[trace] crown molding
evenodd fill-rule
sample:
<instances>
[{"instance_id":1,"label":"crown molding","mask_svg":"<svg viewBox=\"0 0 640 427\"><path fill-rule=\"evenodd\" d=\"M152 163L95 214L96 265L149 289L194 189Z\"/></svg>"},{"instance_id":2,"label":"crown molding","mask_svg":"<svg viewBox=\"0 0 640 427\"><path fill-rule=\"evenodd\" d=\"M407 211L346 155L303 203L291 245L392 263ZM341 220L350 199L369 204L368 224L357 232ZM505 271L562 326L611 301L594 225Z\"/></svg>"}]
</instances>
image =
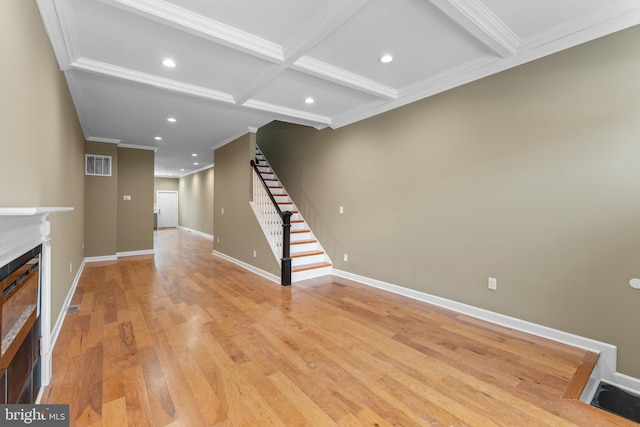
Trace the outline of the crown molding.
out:
<instances>
[{"instance_id":1,"label":"crown molding","mask_svg":"<svg viewBox=\"0 0 640 427\"><path fill-rule=\"evenodd\" d=\"M242 105L246 107L278 114L285 116L304 120L312 122L315 124L331 124L331 120L330 117L311 113L278 105L268 103L261 101L250 99Z\"/></svg>"},{"instance_id":2,"label":"crown molding","mask_svg":"<svg viewBox=\"0 0 640 427\"><path fill-rule=\"evenodd\" d=\"M90 137L86 138L87 141L105 143L120 145L121 141L122 140L116 139L105 138L97 137Z\"/></svg>"},{"instance_id":3,"label":"crown molding","mask_svg":"<svg viewBox=\"0 0 640 427\"><path fill-rule=\"evenodd\" d=\"M390 100L397 99L398 93L396 89L359 75L308 56L302 56L293 64L294 68L309 74L361 91L365 92L372 95Z\"/></svg>"},{"instance_id":4,"label":"crown molding","mask_svg":"<svg viewBox=\"0 0 640 427\"><path fill-rule=\"evenodd\" d=\"M71 63L71 59L69 55L58 16L53 0L35 0L40 13L45 29L49 37L59 67L61 71L68 70Z\"/></svg>"},{"instance_id":5,"label":"crown molding","mask_svg":"<svg viewBox=\"0 0 640 427\"><path fill-rule=\"evenodd\" d=\"M98 0L103 3L129 11L153 20L168 24L175 28L243 52L265 59L282 62L284 60L282 48L278 45L262 38L195 13L162 0Z\"/></svg>"},{"instance_id":6,"label":"crown molding","mask_svg":"<svg viewBox=\"0 0 640 427\"><path fill-rule=\"evenodd\" d=\"M231 104L235 104L234 96L226 93L206 88L156 76L151 74L144 73L86 58L80 58L71 64L74 69L117 78L152 86L169 91Z\"/></svg>"},{"instance_id":7,"label":"crown molding","mask_svg":"<svg viewBox=\"0 0 640 427\"><path fill-rule=\"evenodd\" d=\"M505 58L516 54L522 41L509 27L494 14L479 0L430 0L432 4L439 8L443 13L496 53Z\"/></svg>"},{"instance_id":8,"label":"crown molding","mask_svg":"<svg viewBox=\"0 0 640 427\"><path fill-rule=\"evenodd\" d=\"M533 40L538 39L537 43L549 36L544 33L525 40L516 54L506 58L487 57L461 66L454 70L434 77L414 86L402 89L397 100L392 101L379 105L372 104L333 118L331 124L331 128L339 128L394 109L462 85L532 61L633 26L640 24L640 6L638 2L628 1L608 9L609 20L580 30L575 24L570 28L562 29L570 34L566 36L535 47ZM597 21L595 14L587 19L578 21L584 26L586 22Z\"/></svg>"},{"instance_id":9,"label":"crown molding","mask_svg":"<svg viewBox=\"0 0 640 427\"><path fill-rule=\"evenodd\" d=\"M131 149L144 150L156 152L158 151L158 147L154 147L138 145L126 144L118 144L118 148L124 148Z\"/></svg>"},{"instance_id":10,"label":"crown molding","mask_svg":"<svg viewBox=\"0 0 640 427\"><path fill-rule=\"evenodd\" d=\"M62 32L67 52L71 62L80 57L80 47L75 24L75 21L71 7L68 0L54 0L55 7Z\"/></svg>"},{"instance_id":11,"label":"crown molding","mask_svg":"<svg viewBox=\"0 0 640 427\"><path fill-rule=\"evenodd\" d=\"M544 45L551 45L550 49L558 49L553 47L556 43L570 47L631 27L640 23L640 6L637 0L628 0L610 6L569 22L553 27L524 39L521 46L522 50L544 49L540 52L545 52Z\"/></svg>"}]
</instances>

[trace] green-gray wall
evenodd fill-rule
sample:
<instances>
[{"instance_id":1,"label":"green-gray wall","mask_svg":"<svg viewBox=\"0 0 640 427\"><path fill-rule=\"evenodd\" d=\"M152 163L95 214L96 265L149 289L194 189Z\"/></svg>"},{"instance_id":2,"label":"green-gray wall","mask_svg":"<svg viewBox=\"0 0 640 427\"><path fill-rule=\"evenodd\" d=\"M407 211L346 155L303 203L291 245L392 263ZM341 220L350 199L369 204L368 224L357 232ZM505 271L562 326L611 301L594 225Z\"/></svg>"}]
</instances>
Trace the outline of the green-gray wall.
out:
<instances>
[{"instance_id":1,"label":"green-gray wall","mask_svg":"<svg viewBox=\"0 0 640 427\"><path fill-rule=\"evenodd\" d=\"M84 139L64 76L59 69L35 2L20 0L0 1L0 50L3 56L3 66L0 70L0 152L3 160L0 169L0 207L40 207L54 206L75 208L72 212L54 213L47 217L51 223L52 283L51 325L54 326L83 259L84 207Z\"/></svg>"},{"instance_id":2,"label":"green-gray wall","mask_svg":"<svg viewBox=\"0 0 640 427\"><path fill-rule=\"evenodd\" d=\"M199 172L185 176L179 179L178 187L179 195L179 225L205 234L212 235L214 228L213 220L214 218L213 208L214 180L214 168L212 167Z\"/></svg>"},{"instance_id":3,"label":"green-gray wall","mask_svg":"<svg viewBox=\"0 0 640 427\"><path fill-rule=\"evenodd\" d=\"M252 178L250 164L250 160L255 158L255 134L251 133L237 139L215 150L214 213L214 249L233 258L255 266L272 274L280 275L280 267L272 252L249 204L252 188ZM253 257L253 251L256 251L256 257Z\"/></svg>"},{"instance_id":4,"label":"green-gray wall","mask_svg":"<svg viewBox=\"0 0 640 427\"><path fill-rule=\"evenodd\" d=\"M112 156L112 176L85 176L85 204L86 208L85 227L85 256L90 257L115 256L119 252L147 251L153 249L154 152L150 150L134 149L121 147L114 144L86 141L86 153ZM124 200L125 195L131 196L131 200Z\"/></svg>"},{"instance_id":5,"label":"green-gray wall","mask_svg":"<svg viewBox=\"0 0 640 427\"><path fill-rule=\"evenodd\" d=\"M117 252L129 252L144 251L153 249L153 230L154 226L153 207L154 167L154 152L149 150L132 149L119 147L118 153L118 233ZM124 200L124 195L131 196L129 200Z\"/></svg>"},{"instance_id":6,"label":"green-gray wall","mask_svg":"<svg viewBox=\"0 0 640 427\"><path fill-rule=\"evenodd\" d=\"M617 345L619 371L640 378L640 342L636 328L640 321L640 291L630 288L629 279L640 276L640 88L640 27L636 27L519 67L343 128L318 131L297 126L274 123L258 130L258 144L333 260L335 268L421 291ZM487 290L488 277L497 277L497 291ZM216 169L222 164L216 154Z\"/></svg>"}]
</instances>

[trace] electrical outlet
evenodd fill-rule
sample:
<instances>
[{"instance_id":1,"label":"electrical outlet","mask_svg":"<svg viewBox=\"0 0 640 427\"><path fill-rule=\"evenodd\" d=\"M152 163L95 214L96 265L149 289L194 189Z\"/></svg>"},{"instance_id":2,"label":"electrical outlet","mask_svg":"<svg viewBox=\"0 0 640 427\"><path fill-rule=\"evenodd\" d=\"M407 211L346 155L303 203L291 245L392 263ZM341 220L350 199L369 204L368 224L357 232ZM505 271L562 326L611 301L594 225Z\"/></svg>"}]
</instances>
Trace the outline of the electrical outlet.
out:
<instances>
[{"instance_id":1,"label":"electrical outlet","mask_svg":"<svg viewBox=\"0 0 640 427\"><path fill-rule=\"evenodd\" d=\"M488 289L493 290L497 290L497 279L495 278L489 277L488 280Z\"/></svg>"},{"instance_id":2,"label":"electrical outlet","mask_svg":"<svg viewBox=\"0 0 640 427\"><path fill-rule=\"evenodd\" d=\"M257 254L256 250L253 250L253 257L256 258Z\"/></svg>"},{"instance_id":3,"label":"electrical outlet","mask_svg":"<svg viewBox=\"0 0 640 427\"><path fill-rule=\"evenodd\" d=\"M73 267L72 262L70 262L70 266L69 268L70 274L73 270Z\"/></svg>"},{"instance_id":4,"label":"electrical outlet","mask_svg":"<svg viewBox=\"0 0 640 427\"><path fill-rule=\"evenodd\" d=\"M344 213L344 208L345 207L341 206L339 208L339 213L342 214Z\"/></svg>"},{"instance_id":5,"label":"electrical outlet","mask_svg":"<svg viewBox=\"0 0 640 427\"><path fill-rule=\"evenodd\" d=\"M217 238L217 243L221 242L220 241L220 239L218 236Z\"/></svg>"},{"instance_id":6,"label":"electrical outlet","mask_svg":"<svg viewBox=\"0 0 640 427\"><path fill-rule=\"evenodd\" d=\"M348 254L344 254L343 259L345 262L348 262Z\"/></svg>"},{"instance_id":7,"label":"electrical outlet","mask_svg":"<svg viewBox=\"0 0 640 427\"><path fill-rule=\"evenodd\" d=\"M221 214L224 215L224 208L221 208Z\"/></svg>"}]
</instances>

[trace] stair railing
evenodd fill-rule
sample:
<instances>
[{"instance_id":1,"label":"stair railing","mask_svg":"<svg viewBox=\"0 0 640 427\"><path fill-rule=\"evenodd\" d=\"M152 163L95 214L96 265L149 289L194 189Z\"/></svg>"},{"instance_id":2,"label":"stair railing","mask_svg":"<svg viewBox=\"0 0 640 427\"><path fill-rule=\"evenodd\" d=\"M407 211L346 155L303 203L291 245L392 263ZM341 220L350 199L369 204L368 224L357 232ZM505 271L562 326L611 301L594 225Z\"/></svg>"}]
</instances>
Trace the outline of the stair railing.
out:
<instances>
[{"instance_id":1,"label":"stair railing","mask_svg":"<svg viewBox=\"0 0 640 427\"><path fill-rule=\"evenodd\" d=\"M291 285L291 272L290 241L291 217L293 212L287 211L282 211L267 185L259 170L255 161L252 159L250 163L253 169L253 201L254 207L273 247L282 248L281 269L281 285L286 286Z\"/></svg>"}]
</instances>

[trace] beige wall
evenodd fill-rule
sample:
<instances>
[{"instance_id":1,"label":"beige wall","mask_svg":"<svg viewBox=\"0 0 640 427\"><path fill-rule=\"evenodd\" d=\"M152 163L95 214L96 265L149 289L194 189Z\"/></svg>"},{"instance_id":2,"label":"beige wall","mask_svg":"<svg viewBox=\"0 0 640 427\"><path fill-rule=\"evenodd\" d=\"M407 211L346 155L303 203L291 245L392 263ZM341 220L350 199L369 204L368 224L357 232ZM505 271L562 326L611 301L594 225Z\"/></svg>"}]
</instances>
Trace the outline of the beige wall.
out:
<instances>
[{"instance_id":1,"label":"beige wall","mask_svg":"<svg viewBox=\"0 0 640 427\"><path fill-rule=\"evenodd\" d=\"M214 167L180 178L179 183L179 225L194 230L207 234L212 235L214 230L213 219Z\"/></svg>"},{"instance_id":2,"label":"beige wall","mask_svg":"<svg viewBox=\"0 0 640 427\"><path fill-rule=\"evenodd\" d=\"M155 177L154 180L154 204L158 203L157 202L157 191L179 191L179 178L163 178Z\"/></svg>"},{"instance_id":3,"label":"beige wall","mask_svg":"<svg viewBox=\"0 0 640 427\"><path fill-rule=\"evenodd\" d=\"M113 144L86 141L86 154L112 156L112 176L84 176L85 186L85 256L90 257L115 255L117 250L118 232L118 150L117 145Z\"/></svg>"},{"instance_id":4,"label":"beige wall","mask_svg":"<svg viewBox=\"0 0 640 427\"><path fill-rule=\"evenodd\" d=\"M280 268L268 244L253 212L249 204L252 181L251 176L250 160L255 158L255 134L248 134L215 150L214 213L214 249L236 259L253 265L263 270L276 275L280 275ZM255 249L256 257L252 257Z\"/></svg>"},{"instance_id":5,"label":"beige wall","mask_svg":"<svg viewBox=\"0 0 640 427\"><path fill-rule=\"evenodd\" d=\"M617 345L619 371L640 378L640 342L637 331L640 320L640 292L629 287L629 279L640 276L640 143L640 86L637 79L640 74L640 27L601 39L341 129L317 131L296 126L273 124L258 131L258 143L338 268ZM488 277L497 277L497 291L487 290ZM350 262L341 261L347 252Z\"/></svg>"},{"instance_id":6,"label":"beige wall","mask_svg":"<svg viewBox=\"0 0 640 427\"><path fill-rule=\"evenodd\" d=\"M153 249L153 226L154 152L150 150L142 150L119 147L114 144L94 142L86 142L86 153L112 156L112 173L111 177L85 176L85 204L86 208L85 227L85 256L90 257L113 256L120 252L130 252ZM124 195L131 195L131 200L125 202Z\"/></svg>"},{"instance_id":7,"label":"beige wall","mask_svg":"<svg viewBox=\"0 0 640 427\"><path fill-rule=\"evenodd\" d=\"M129 252L153 249L153 199L154 177L154 152L150 150L144 150L125 148L120 147L118 151L118 233L117 252ZM131 200L124 200L125 195L131 196Z\"/></svg>"},{"instance_id":8,"label":"beige wall","mask_svg":"<svg viewBox=\"0 0 640 427\"><path fill-rule=\"evenodd\" d=\"M0 206L7 207L30 206L62 206L75 208L72 212L51 214L48 218L51 222L52 274L52 287L51 326L55 324L83 258L84 208L84 140L63 74L59 70L41 19L34 1L8 0L0 2L0 50L3 56L3 66L0 70L0 153L2 160L0 171Z\"/></svg>"}]
</instances>

